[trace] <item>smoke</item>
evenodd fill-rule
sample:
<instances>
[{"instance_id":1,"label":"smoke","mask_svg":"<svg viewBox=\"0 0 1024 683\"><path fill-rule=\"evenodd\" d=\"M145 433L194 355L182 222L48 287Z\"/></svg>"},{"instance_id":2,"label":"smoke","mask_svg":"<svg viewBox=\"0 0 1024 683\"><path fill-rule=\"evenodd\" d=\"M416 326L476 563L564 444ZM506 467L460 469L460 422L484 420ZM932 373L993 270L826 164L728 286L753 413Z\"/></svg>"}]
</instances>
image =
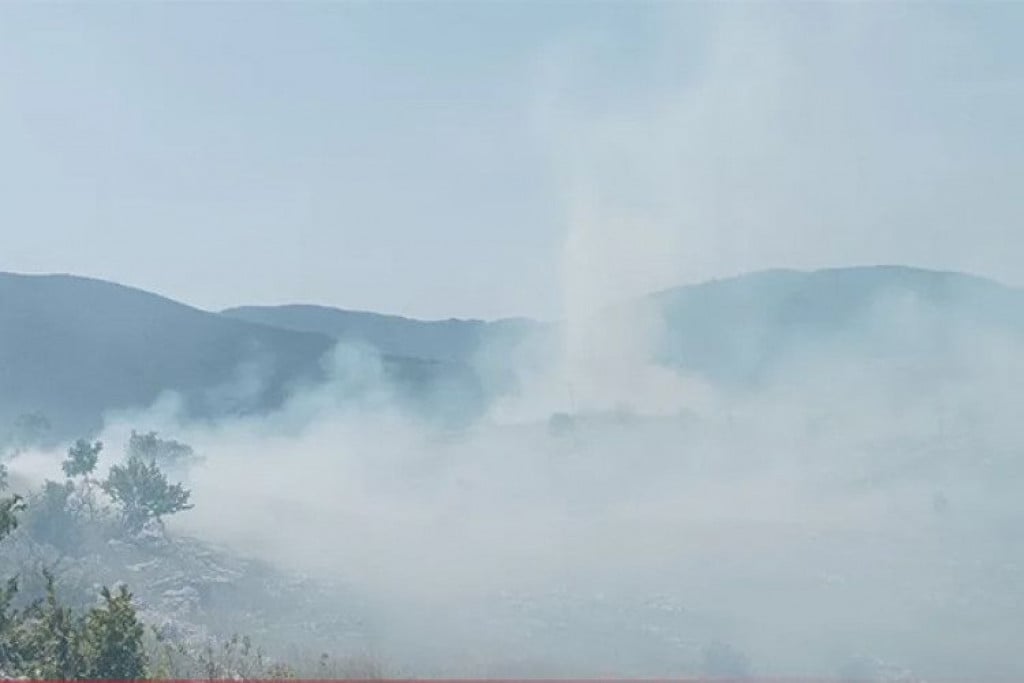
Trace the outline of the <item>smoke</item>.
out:
<instances>
[{"instance_id":1,"label":"smoke","mask_svg":"<svg viewBox=\"0 0 1024 683\"><path fill-rule=\"evenodd\" d=\"M820 339L782 363L776 380L737 391L655 363L645 351L616 346L635 317L610 310L583 320L602 343L599 355L571 358L573 372L565 372L564 339L550 359L548 383L525 384L470 427L452 431L416 414L396 400L399 390L372 350L340 346L328 361L330 382L296 392L280 412L201 425L187 420L170 397L143 413L111 415L104 434L106 465L119 456L130 429L151 430L189 443L206 459L187 474L196 508L168 521L173 532L204 539L359 596L363 627L376 655L400 670L446 675L574 674L663 675L706 671L711 644L726 642L762 674L827 675L876 659L929 675L1009 674L1017 670L1007 632L1020 627L1019 618L999 601L1021 594L1010 568L1024 558L1004 544L1001 528L1021 514L1015 491L1021 435L1011 408L1022 370L1020 344L982 327L952 327L932 305L900 293L880 295L846 339ZM854 351L864 329L883 336L886 349L901 339L911 353L867 362ZM565 416L513 414L512 404L566 409ZM951 349L939 367L925 363L928 343ZM578 396L559 402L560 382L569 377Z\"/></svg>"},{"instance_id":2,"label":"smoke","mask_svg":"<svg viewBox=\"0 0 1024 683\"><path fill-rule=\"evenodd\" d=\"M200 537L352 591L371 603L367 626L381 655L420 674L666 675L707 671L709 645L727 641L764 674L832 675L865 655L934 676L1021 674L1012 635L1020 631L1020 551L1006 546L1003 529L1019 518L1020 430L1013 407L1024 369L1019 342L988 327L950 325L931 305L900 293L881 293L856 324L869 338L831 338L803 328L809 342L761 382L737 387L658 357L674 331L655 290L763 265L792 266L885 261L944 265L954 257L939 235L963 215L951 189L987 161L973 154L958 168L939 156L966 143L904 106L903 90L932 72L909 56L948 32L948 24L928 22L894 53L872 47L872 36L891 42L904 10L881 16L851 5L808 8L729 6L710 15L711 39L695 46L677 38L692 35L672 9L636 68L650 78L628 94L572 90L602 68L602 51L617 48L591 36L553 48L543 59L536 116L565 199L562 321L515 346L481 349L477 370L484 375L517 375L471 427L449 430L409 410L382 359L369 349L340 345L329 360L328 382L296 390L283 408L269 415L205 423L186 421L172 396L143 412L109 416L103 435L108 466L132 429L153 430L188 443L207 458L187 475L196 508L168 521L173 532ZM216 399L254 395L266 369L253 362ZM906 350L885 358L857 352L865 345ZM999 247L978 237L978 254Z\"/></svg>"},{"instance_id":3,"label":"smoke","mask_svg":"<svg viewBox=\"0 0 1024 683\"><path fill-rule=\"evenodd\" d=\"M408 409L381 359L369 349L340 346L327 361L329 382L297 391L280 411L204 424L190 421L172 395L143 411L108 416L101 470L121 458L130 430L151 431L189 443L205 459L185 476L196 508L167 520L172 533L205 540L318 581L325 601L359 613L361 634L387 666L424 675L678 675L714 669L713 643L727 643L764 675L833 675L845 667L881 660L927 675L1008 675L1018 672L1011 634L1021 627L1014 600L1023 593L1013 568L1024 560L1004 536L1021 514L1018 491L1021 433L1013 406L1024 368L1019 340L980 325L958 325L931 304L899 292L881 295L839 339L809 333L796 356L782 358L770 381L737 389L656 363L643 352L617 346L633 316L612 309L586 319L602 355L565 359L566 341L554 345L547 382L523 383L472 426L452 431ZM23 478L57 477L59 457L35 452L11 461L12 473ZM859 352L865 335L896 354L873 359ZM326 630L315 635L327 648L344 635ZM315 638L297 631L296 643ZM254 608L267 598L253 593Z\"/></svg>"}]
</instances>

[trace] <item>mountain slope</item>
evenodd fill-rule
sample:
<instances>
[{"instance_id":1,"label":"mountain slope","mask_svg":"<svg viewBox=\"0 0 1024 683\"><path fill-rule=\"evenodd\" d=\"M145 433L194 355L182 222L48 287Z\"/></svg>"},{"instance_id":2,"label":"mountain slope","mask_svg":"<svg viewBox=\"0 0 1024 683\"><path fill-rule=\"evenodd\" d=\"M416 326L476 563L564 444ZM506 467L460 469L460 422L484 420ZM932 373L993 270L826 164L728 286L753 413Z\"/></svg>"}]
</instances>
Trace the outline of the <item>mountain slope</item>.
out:
<instances>
[{"instance_id":1,"label":"mountain slope","mask_svg":"<svg viewBox=\"0 0 1024 683\"><path fill-rule=\"evenodd\" d=\"M384 353L440 361L468 361L486 343L499 334L522 334L536 324L525 319L509 319L490 322L471 319L457 319L426 321L368 312L346 310L323 306L294 304L277 306L241 306L224 310L221 314L233 318L297 331L321 333L348 342L368 344Z\"/></svg>"},{"instance_id":2,"label":"mountain slope","mask_svg":"<svg viewBox=\"0 0 1024 683\"><path fill-rule=\"evenodd\" d=\"M192 414L212 415L263 410L281 403L289 384L322 378L320 359L334 344L327 336L277 329L208 313L147 292L102 281L64 275L38 276L0 274L0 423L8 423L18 413L41 411L60 433L83 433L98 427L104 410L150 405L163 391L180 392Z\"/></svg>"},{"instance_id":3,"label":"mountain slope","mask_svg":"<svg viewBox=\"0 0 1024 683\"><path fill-rule=\"evenodd\" d=\"M904 360L955 359L973 351L971 344L985 338L1024 340L1024 291L969 275L896 266L874 266L802 271L767 271L663 291L649 296L643 304L653 308L661 318L665 333L657 352L661 361L720 381L739 382L766 379L785 370L793 362L814 357Z\"/></svg>"},{"instance_id":4,"label":"mountain slope","mask_svg":"<svg viewBox=\"0 0 1024 683\"><path fill-rule=\"evenodd\" d=\"M21 275L0 273L0 441L21 415L39 412L51 424L55 437L66 438L87 434L100 426L106 411L147 407L167 391L180 395L186 415L205 418L264 412L280 406L291 392L331 379L337 381L344 396L356 396L365 377L346 387L346 374L354 368L337 367L326 355L338 344L334 336L281 328L203 311L148 292L98 280L64 275ZM483 399L477 378L465 364L404 356L383 347L380 357L384 380L392 384L396 401L428 417L459 421L480 411Z\"/></svg>"},{"instance_id":5,"label":"mountain slope","mask_svg":"<svg viewBox=\"0 0 1024 683\"><path fill-rule=\"evenodd\" d=\"M897 357L935 362L958 358L974 350L965 348L967 338L985 334L1024 339L1024 293L993 281L964 274L897 266L865 266L812 271L770 270L666 290L610 307L588 323L593 335L605 334L610 327L618 334L639 336L648 333L640 327L656 319L655 361L717 382L743 386L785 373L795 362L821 356L857 363ZM557 347L558 326L524 320L485 322L474 320L424 321L316 306L290 305L286 306L247 306L226 310L224 315L301 331L319 332L341 339L361 342L385 351L424 358L468 362L485 371L514 373L512 358L521 357L523 343L532 339L550 352ZM503 377L496 386L515 386L513 381Z\"/></svg>"},{"instance_id":6,"label":"mountain slope","mask_svg":"<svg viewBox=\"0 0 1024 683\"><path fill-rule=\"evenodd\" d=\"M317 383L328 376L323 359L339 339L360 342L380 350L388 374L401 389L399 398L429 414L461 422L481 413L493 396L516 389L518 368L524 363L539 371L557 350L558 326L523 320L429 322L310 306L242 307L219 314L202 311L147 292L83 277L0 274L0 433L19 415L36 411L45 415L61 437L79 436L99 426L106 411L148 406L166 390L182 395L187 413L204 417L262 412L280 405L292 387ZM1024 292L973 276L900 267L859 267L808 272L768 271L664 291L605 310L595 326L595 335L615 323L629 336L643 333L634 327L637 311L654 315L660 324L653 355L658 362L721 384L739 387L804 374L816 358L856 365L884 360L950 370L986 354L986 343L1024 344Z\"/></svg>"}]
</instances>

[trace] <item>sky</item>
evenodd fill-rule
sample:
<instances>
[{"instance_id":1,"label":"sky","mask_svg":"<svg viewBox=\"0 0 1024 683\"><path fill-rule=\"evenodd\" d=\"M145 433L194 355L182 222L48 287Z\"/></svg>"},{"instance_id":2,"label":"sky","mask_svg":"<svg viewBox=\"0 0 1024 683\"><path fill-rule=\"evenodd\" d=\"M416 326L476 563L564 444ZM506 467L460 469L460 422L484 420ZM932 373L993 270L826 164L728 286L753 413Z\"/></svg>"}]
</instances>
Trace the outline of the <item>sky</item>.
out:
<instances>
[{"instance_id":1,"label":"sky","mask_svg":"<svg viewBox=\"0 0 1024 683\"><path fill-rule=\"evenodd\" d=\"M147 289L201 307L304 302L430 318L528 316L554 318L667 287L764 268L895 263L967 271L1024 286L1024 125L1024 3L886 3L722 4L622 2L488 3L11 3L0 4L0 271L85 274Z\"/></svg>"}]
</instances>

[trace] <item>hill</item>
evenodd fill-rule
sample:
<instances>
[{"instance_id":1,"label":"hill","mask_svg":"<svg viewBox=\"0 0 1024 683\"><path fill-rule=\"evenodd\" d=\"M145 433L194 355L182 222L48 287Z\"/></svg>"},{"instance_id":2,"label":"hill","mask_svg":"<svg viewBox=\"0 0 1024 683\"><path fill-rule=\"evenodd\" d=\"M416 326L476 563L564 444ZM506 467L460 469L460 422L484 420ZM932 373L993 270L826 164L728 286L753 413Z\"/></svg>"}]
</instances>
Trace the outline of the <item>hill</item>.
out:
<instances>
[{"instance_id":1,"label":"hill","mask_svg":"<svg viewBox=\"0 0 1024 683\"><path fill-rule=\"evenodd\" d=\"M278 329L202 311L151 293L103 281L64 275L31 276L0 273L0 424L9 423L18 414L39 411L62 433L84 433L99 426L103 411L149 405L164 391L180 392L190 413L215 415L263 410L280 404L290 384L315 381L323 376L320 359L334 343L326 336Z\"/></svg>"},{"instance_id":2,"label":"hill","mask_svg":"<svg viewBox=\"0 0 1024 683\"><path fill-rule=\"evenodd\" d=\"M325 380L324 356L340 340L365 344L382 352L387 372L420 409L461 423L481 413L492 396L515 389L517 363L544 367L537 358L556 349L557 326L526 320L460 320L430 321L304 305L232 308L221 314L204 311L137 289L82 277L0 274L0 429L22 414L40 412L62 437L83 434L99 426L105 411L149 405L167 390L180 394L189 414L205 417L258 413L279 406L293 388ZM985 353L978 339L1014 344L1024 341L1024 292L989 280L961 274L892 266L878 266L812 271L767 271L666 290L609 308L596 321L595 331L617 320L628 332L637 311L655 314L661 328L654 360L721 385L740 387L799 376L810 360L825 358L856 364L889 360L950 368Z\"/></svg>"},{"instance_id":3,"label":"hill","mask_svg":"<svg viewBox=\"0 0 1024 683\"><path fill-rule=\"evenodd\" d=\"M867 266L810 271L769 270L670 289L611 306L590 323L593 335L614 324L619 332L653 316L658 322L656 361L719 383L741 386L777 379L795 364L818 356L860 362L899 358L921 362L953 358L964 352L965 337L987 334L1024 340L1024 292L990 280L965 274L896 266ZM318 306L289 305L281 306L244 306L223 311L229 317L364 343L388 353L474 364L478 370L495 372L495 359L513 358L525 340L547 337L546 350L556 349L557 326L526 320L464 320L426 321ZM502 378L496 385L510 386L512 381ZM475 363L484 355L487 362Z\"/></svg>"},{"instance_id":4,"label":"hill","mask_svg":"<svg viewBox=\"0 0 1024 683\"><path fill-rule=\"evenodd\" d=\"M917 362L964 359L982 338L1024 342L1024 291L971 275L895 266L871 266L804 271L772 270L667 290L651 295L643 302L660 315L665 333L657 352L661 362L723 382L742 383L770 380L790 370L794 363L815 358L840 358L850 361L902 360ZM631 309L636 301L619 308Z\"/></svg>"},{"instance_id":5,"label":"hill","mask_svg":"<svg viewBox=\"0 0 1024 683\"><path fill-rule=\"evenodd\" d=\"M290 330L324 334L344 341L367 344L384 353L440 361L470 361L483 345L490 342L498 335L522 335L537 325L527 319L507 319L490 322L472 319L455 319L427 321L369 312L347 310L323 306L294 304L277 306L242 306L224 310L222 315L241 320L269 325Z\"/></svg>"}]
</instances>

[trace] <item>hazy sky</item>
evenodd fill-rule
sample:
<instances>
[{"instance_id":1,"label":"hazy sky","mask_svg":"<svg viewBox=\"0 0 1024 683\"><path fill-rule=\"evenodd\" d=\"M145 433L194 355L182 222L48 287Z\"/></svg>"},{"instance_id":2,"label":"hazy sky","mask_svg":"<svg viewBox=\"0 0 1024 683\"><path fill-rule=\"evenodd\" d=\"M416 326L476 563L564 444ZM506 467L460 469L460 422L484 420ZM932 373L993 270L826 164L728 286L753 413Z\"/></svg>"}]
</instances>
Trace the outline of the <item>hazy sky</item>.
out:
<instances>
[{"instance_id":1,"label":"hazy sky","mask_svg":"<svg viewBox=\"0 0 1024 683\"><path fill-rule=\"evenodd\" d=\"M429 317L561 314L565 307L751 269L893 262L961 269L1024 285L1024 3L740 5L568 3L390 3L144 3L0 4L0 271L77 273L121 281L211 309L243 303L311 302Z\"/></svg>"}]
</instances>

